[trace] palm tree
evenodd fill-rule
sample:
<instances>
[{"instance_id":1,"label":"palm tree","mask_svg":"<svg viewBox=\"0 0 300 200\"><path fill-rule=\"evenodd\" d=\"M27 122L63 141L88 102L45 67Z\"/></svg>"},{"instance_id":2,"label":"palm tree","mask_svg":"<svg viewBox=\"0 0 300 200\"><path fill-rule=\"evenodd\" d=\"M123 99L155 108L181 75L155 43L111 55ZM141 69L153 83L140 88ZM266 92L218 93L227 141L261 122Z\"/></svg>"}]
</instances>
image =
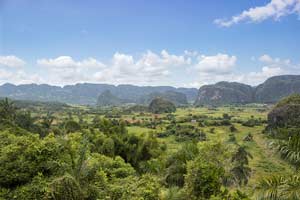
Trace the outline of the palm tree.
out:
<instances>
[{"instance_id":1,"label":"palm tree","mask_svg":"<svg viewBox=\"0 0 300 200\"><path fill-rule=\"evenodd\" d=\"M251 168L245 165L244 165L238 164L240 165L237 165L231 169L231 172L234 178L234 181L239 185L246 185L248 182L248 180L251 175L251 170L252 172Z\"/></svg>"},{"instance_id":2,"label":"palm tree","mask_svg":"<svg viewBox=\"0 0 300 200\"><path fill-rule=\"evenodd\" d=\"M279 176L281 175L277 176L273 176L265 178L262 179L256 187L256 196L258 200L299 200L300 198L300 176L298 175Z\"/></svg>"},{"instance_id":3,"label":"palm tree","mask_svg":"<svg viewBox=\"0 0 300 200\"><path fill-rule=\"evenodd\" d=\"M73 151L69 142L64 140L66 149L69 153L71 162L70 164L70 168L69 172L58 178L54 179L50 185L51 189L50 191L52 199L75 200L91 199L92 195L93 196L97 196L101 189L92 184L93 180L96 176L97 170L99 170L98 166L89 167L87 164L88 159L87 156L88 147L88 143L86 138L84 138L81 143L81 147L80 147L79 151ZM97 198L92 198L93 199Z\"/></svg>"},{"instance_id":4,"label":"palm tree","mask_svg":"<svg viewBox=\"0 0 300 200\"><path fill-rule=\"evenodd\" d=\"M43 128L47 129L51 129L50 128L54 120L54 117L49 113L48 112L46 116L42 118L42 122L41 123L43 127Z\"/></svg>"},{"instance_id":5,"label":"palm tree","mask_svg":"<svg viewBox=\"0 0 300 200\"><path fill-rule=\"evenodd\" d=\"M251 174L251 168L248 167L249 159L249 158L253 158L251 154L250 153L246 151L245 147L239 146L238 150L237 151L233 156L232 158L232 162L234 162L234 166L231 170L231 172L235 181L238 185L246 185Z\"/></svg>"},{"instance_id":6,"label":"palm tree","mask_svg":"<svg viewBox=\"0 0 300 200\"><path fill-rule=\"evenodd\" d=\"M286 160L292 164L298 170L300 166L300 134L296 134L298 135L291 136L288 141L283 141L271 143L272 146L275 146L275 148L280 154L283 159Z\"/></svg>"},{"instance_id":7,"label":"palm tree","mask_svg":"<svg viewBox=\"0 0 300 200\"><path fill-rule=\"evenodd\" d=\"M257 186L255 188L256 195L257 199L262 200L277 200L281 199L282 194L281 188L285 181L284 177L280 176L272 176L270 177L269 177L261 179Z\"/></svg>"},{"instance_id":8,"label":"palm tree","mask_svg":"<svg viewBox=\"0 0 300 200\"><path fill-rule=\"evenodd\" d=\"M232 162L237 162L244 165L248 165L249 159L247 158L251 158L251 159L253 158L251 154L248 152L247 152L245 147L241 146L240 145L237 151L233 156L232 158Z\"/></svg>"},{"instance_id":9,"label":"palm tree","mask_svg":"<svg viewBox=\"0 0 300 200\"><path fill-rule=\"evenodd\" d=\"M291 175L281 175L264 178L260 181L256 188L256 193L259 200L296 200L300 199L300 175L297 171ZM300 134L292 135L287 141L281 140L283 141L275 142L271 143L271 146L275 146L275 149L278 151L282 158L293 164L298 171L300 164Z\"/></svg>"},{"instance_id":10,"label":"palm tree","mask_svg":"<svg viewBox=\"0 0 300 200\"><path fill-rule=\"evenodd\" d=\"M16 115L16 106L15 108L14 103L7 98L4 98L6 99L0 101L0 118L8 120L14 120Z\"/></svg>"}]
</instances>

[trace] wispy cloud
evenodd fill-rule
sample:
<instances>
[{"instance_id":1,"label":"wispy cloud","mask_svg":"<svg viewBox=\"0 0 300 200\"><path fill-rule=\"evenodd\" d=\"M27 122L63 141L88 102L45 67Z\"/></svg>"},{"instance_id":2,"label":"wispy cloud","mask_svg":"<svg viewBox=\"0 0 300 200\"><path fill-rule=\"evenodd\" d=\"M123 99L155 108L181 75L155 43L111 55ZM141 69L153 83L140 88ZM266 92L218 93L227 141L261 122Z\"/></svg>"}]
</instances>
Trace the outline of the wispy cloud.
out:
<instances>
[{"instance_id":1,"label":"wispy cloud","mask_svg":"<svg viewBox=\"0 0 300 200\"><path fill-rule=\"evenodd\" d=\"M229 19L217 19L213 22L220 26L225 27L229 27L235 24L237 24L243 22L260 22L265 20L271 18L275 20L279 20L281 17L286 16L292 14L296 14L300 15L300 0L270 0L272 1L263 6L256 7L248 9L237 15L232 17Z\"/></svg>"}]
</instances>

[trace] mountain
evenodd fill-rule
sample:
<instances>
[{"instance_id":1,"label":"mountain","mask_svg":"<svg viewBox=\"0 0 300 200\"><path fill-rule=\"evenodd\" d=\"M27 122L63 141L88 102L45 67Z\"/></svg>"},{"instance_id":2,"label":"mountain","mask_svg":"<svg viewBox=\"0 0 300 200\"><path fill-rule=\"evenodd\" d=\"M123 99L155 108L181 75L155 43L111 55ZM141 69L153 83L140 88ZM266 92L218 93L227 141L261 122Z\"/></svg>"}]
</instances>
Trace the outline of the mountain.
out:
<instances>
[{"instance_id":1,"label":"mountain","mask_svg":"<svg viewBox=\"0 0 300 200\"><path fill-rule=\"evenodd\" d=\"M263 83L256 87L255 96L255 98L256 102L263 103L274 103L286 96L297 93L299 94L300 92L300 75L283 75L281 76L275 76L270 78Z\"/></svg>"},{"instance_id":2,"label":"mountain","mask_svg":"<svg viewBox=\"0 0 300 200\"><path fill-rule=\"evenodd\" d=\"M99 95L97 102L97 105L100 106L117 106L123 104L121 103L125 103L126 102L121 99L115 96L108 90L107 90L105 91Z\"/></svg>"},{"instance_id":3,"label":"mountain","mask_svg":"<svg viewBox=\"0 0 300 200\"><path fill-rule=\"evenodd\" d=\"M144 104L148 104L154 99L159 97L167 100L175 104L176 105L184 105L188 104L187 98L186 95L180 92L172 91L167 91L165 92L154 92L147 95L143 97L139 100L139 103Z\"/></svg>"},{"instance_id":4,"label":"mountain","mask_svg":"<svg viewBox=\"0 0 300 200\"><path fill-rule=\"evenodd\" d=\"M108 84L103 84L81 83L73 85L67 85L63 87L55 86L44 84L39 85L37 84L29 84L15 85L7 83L0 87L0 97L8 97L12 99L23 100L46 101L51 101L67 103L72 104L93 105L97 104L98 96L105 91L110 91L112 95L120 99L125 99L131 103L138 103L139 99L148 95L151 93L163 93L167 91L179 92L185 94L189 102L194 102L198 92L196 88L177 88L169 86L144 86L124 85L120 85L116 86Z\"/></svg>"},{"instance_id":5,"label":"mountain","mask_svg":"<svg viewBox=\"0 0 300 200\"><path fill-rule=\"evenodd\" d=\"M250 86L245 84L234 82L220 82L213 85L207 85L203 86L199 89L199 93L195 103L195 105L212 105L233 104L240 104L249 103L253 102L254 89Z\"/></svg>"},{"instance_id":6,"label":"mountain","mask_svg":"<svg viewBox=\"0 0 300 200\"><path fill-rule=\"evenodd\" d=\"M209 85L204 85L199 89L198 96L195 102L195 105L215 105L234 104L257 103L275 103L284 97L288 96L292 94L300 94L300 75L283 75L281 76L275 76L268 79L263 83L255 87L248 85L240 83L234 82L220 82L215 84Z\"/></svg>"},{"instance_id":7,"label":"mountain","mask_svg":"<svg viewBox=\"0 0 300 200\"><path fill-rule=\"evenodd\" d=\"M268 128L273 128L284 127L286 128L291 127L295 127L299 126L300 120L300 114L299 116L300 110L300 95L298 94L293 94L280 100L269 113L268 116Z\"/></svg>"},{"instance_id":8,"label":"mountain","mask_svg":"<svg viewBox=\"0 0 300 200\"><path fill-rule=\"evenodd\" d=\"M177 111L175 105L171 102L163 98L158 97L158 98L153 99L149 105L149 111L156 114L165 113L169 113Z\"/></svg>"},{"instance_id":9,"label":"mountain","mask_svg":"<svg viewBox=\"0 0 300 200\"><path fill-rule=\"evenodd\" d=\"M283 75L270 78L263 83L255 87L240 83L234 82L221 82L211 85L207 85L203 86L198 90L194 88L177 88L169 86L145 86L123 85L119 85L82 83L71 85L67 85L63 87L47 85L48 84L29 84L15 85L7 83L1 86L0 87L0 97L6 97L17 100L26 100L48 102L59 102L71 104L96 105L98 100L99 95L106 91L110 91L111 95L123 102L132 103L141 103L148 104L154 97L162 97L178 105L186 104L186 99L189 102L195 102L195 105L210 105L233 104L256 103L275 103L280 99L291 94L298 93L300 94L300 75Z\"/></svg>"}]
</instances>

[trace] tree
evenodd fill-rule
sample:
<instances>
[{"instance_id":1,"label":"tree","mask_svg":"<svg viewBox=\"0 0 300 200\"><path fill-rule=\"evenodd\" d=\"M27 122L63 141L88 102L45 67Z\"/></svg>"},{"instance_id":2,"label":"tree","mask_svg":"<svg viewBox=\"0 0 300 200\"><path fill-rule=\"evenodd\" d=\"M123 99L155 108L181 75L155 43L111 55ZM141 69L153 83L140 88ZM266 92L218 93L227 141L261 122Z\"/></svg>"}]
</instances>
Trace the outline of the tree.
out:
<instances>
[{"instance_id":1,"label":"tree","mask_svg":"<svg viewBox=\"0 0 300 200\"><path fill-rule=\"evenodd\" d=\"M246 185L248 182L249 177L251 176L251 171L253 170L247 166L239 164L239 165L234 166L231 170L231 172L235 180L235 182L239 185Z\"/></svg>"},{"instance_id":2,"label":"tree","mask_svg":"<svg viewBox=\"0 0 300 200\"><path fill-rule=\"evenodd\" d=\"M70 120L66 122L64 126L64 128L67 134L68 133L75 132L80 130L81 128L79 124L75 121L71 120Z\"/></svg>"},{"instance_id":3,"label":"tree","mask_svg":"<svg viewBox=\"0 0 300 200\"><path fill-rule=\"evenodd\" d=\"M282 140L278 142L274 142L270 144L273 146L275 146L275 148L279 153L283 159L288 161L289 162L298 170L300 167L300 134L297 134L292 136L287 140L289 141Z\"/></svg>"},{"instance_id":4,"label":"tree","mask_svg":"<svg viewBox=\"0 0 300 200\"><path fill-rule=\"evenodd\" d=\"M56 200L80 200L84 199L84 195L78 182L74 177L68 174L64 175L64 176L54 179L50 185L50 187L51 199Z\"/></svg>"},{"instance_id":5,"label":"tree","mask_svg":"<svg viewBox=\"0 0 300 200\"><path fill-rule=\"evenodd\" d=\"M236 132L237 130L237 128L233 125L231 125L230 128L230 132Z\"/></svg>"},{"instance_id":6,"label":"tree","mask_svg":"<svg viewBox=\"0 0 300 200\"><path fill-rule=\"evenodd\" d=\"M245 147L239 146L238 149L232 158L232 162L234 162L234 166L231 170L231 174L232 173L235 180L238 184L239 185L244 185L248 183L248 180L251 174L251 170L248 166L249 160L249 158L253 158L251 154L250 153L246 151Z\"/></svg>"},{"instance_id":7,"label":"tree","mask_svg":"<svg viewBox=\"0 0 300 200\"><path fill-rule=\"evenodd\" d=\"M27 112L18 112L16 115L16 120L15 118L16 125L20 127L29 131L32 131L34 128L34 123L36 119L31 116L31 112L29 111L25 111Z\"/></svg>"},{"instance_id":8,"label":"tree","mask_svg":"<svg viewBox=\"0 0 300 200\"><path fill-rule=\"evenodd\" d=\"M277 175L273 175L273 176L262 178L259 182L255 188L255 192L257 199L262 200L296 200L300 198L300 176L298 175L289 175L285 176Z\"/></svg>"},{"instance_id":9,"label":"tree","mask_svg":"<svg viewBox=\"0 0 300 200\"><path fill-rule=\"evenodd\" d=\"M184 184L184 175L186 174L187 170L187 162L194 159L198 154L199 152L198 148L196 143L187 143L182 146L180 150L173 154L168 157L166 163L166 171L165 180L169 187L170 186L177 186L182 187Z\"/></svg>"},{"instance_id":10,"label":"tree","mask_svg":"<svg viewBox=\"0 0 300 200\"><path fill-rule=\"evenodd\" d=\"M253 158L251 154L248 152L247 152L245 147L241 146L239 146L236 152L232 157L232 162L234 162L235 161L245 165L248 165L249 161L249 158Z\"/></svg>"},{"instance_id":11,"label":"tree","mask_svg":"<svg viewBox=\"0 0 300 200\"><path fill-rule=\"evenodd\" d=\"M223 119L227 120L231 120L232 116L228 115L230 114L224 113L223 114Z\"/></svg>"},{"instance_id":12,"label":"tree","mask_svg":"<svg viewBox=\"0 0 300 200\"><path fill-rule=\"evenodd\" d=\"M215 165L200 158L197 159L189 162L188 163L187 170L187 174L185 178L185 185L184 187L186 191L187 195L190 199L208 199L213 195L217 195L222 192L221 191L222 181L221 181L224 174L224 170L222 168L215 166Z\"/></svg>"},{"instance_id":13,"label":"tree","mask_svg":"<svg viewBox=\"0 0 300 200\"><path fill-rule=\"evenodd\" d=\"M41 123L42 127L46 129L50 129L53 122L54 121L54 117L49 113L46 113L48 114L44 117L42 117L42 121Z\"/></svg>"},{"instance_id":14,"label":"tree","mask_svg":"<svg viewBox=\"0 0 300 200\"><path fill-rule=\"evenodd\" d=\"M50 194L53 199L68 199L75 200L88 199L94 200L98 199L101 195L102 191L106 186L106 175L100 166L100 162L95 162L95 159L88 159L88 141L86 138L82 138L77 148L74 148L74 144L72 144L72 141L65 141L65 148L68 153L69 157L68 162L70 163L66 163L69 167L65 170L63 175L53 180L50 185Z\"/></svg>"},{"instance_id":15,"label":"tree","mask_svg":"<svg viewBox=\"0 0 300 200\"><path fill-rule=\"evenodd\" d=\"M106 138L103 143L102 148L102 152L103 154L108 156L113 157L115 153L114 150L115 152L114 145L114 140L110 138Z\"/></svg>"},{"instance_id":16,"label":"tree","mask_svg":"<svg viewBox=\"0 0 300 200\"><path fill-rule=\"evenodd\" d=\"M160 187L159 181L157 177L156 177L151 174L145 174L139 177L135 176L130 176L123 179L119 179L111 185L110 186L107 199L122 200L155 200L159 199Z\"/></svg>"},{"instance_id":17,"label":"tree","mask_svg":"<svg viewBox=\"0 0 300 200\"><path fill-rule=\"evenodd\" d=\"M0 119L2 120L6 120L13 121L15 120L16 112L17 109L16 108L14 105L14 103L7 98L3 99L5 100L0 100Z\"/></svg>"},{"instance_id":18,"label":"tree","mask_svg":"<svg viewBox=\"0 0 300 200\"><path fill-rule=\"evenodd\" d=\"M39 163L37 158L38 152L40 145L38 141L38 137L36 135L20 136L16 136L11 133L7 132L1 132L0 139L1 137L1 142L0 147L1 151L0 158L0 187L8 187L6 188L14 187L18 185L22 185L30 182L33 177L38 173ZM31 146L35 145L34 150Z\"/></svg>"}]
</instances>

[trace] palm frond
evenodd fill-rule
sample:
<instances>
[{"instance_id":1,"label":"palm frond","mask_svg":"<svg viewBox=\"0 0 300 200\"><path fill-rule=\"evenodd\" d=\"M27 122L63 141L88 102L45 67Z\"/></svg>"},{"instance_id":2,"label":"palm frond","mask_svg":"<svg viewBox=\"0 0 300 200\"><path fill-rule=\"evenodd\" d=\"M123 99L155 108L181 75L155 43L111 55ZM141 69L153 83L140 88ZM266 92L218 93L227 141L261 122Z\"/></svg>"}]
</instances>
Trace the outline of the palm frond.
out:
<instances>
[{"instance_id":1,"label":"palm frond","mask_svg":"<svg viewBox=\"0 0 300 200\"><path fill-rule=\"evenodd\" d=\"M300 198L300 176L295 175L291 175L293 176L288 177L284 186L283 187L283 195L286 199L293 200L299 200Z\"/></svg>"},{"instance_id":2,"label":"palm frond","mask_svg":"<svg viewBox=\"0 0 300 200\"><path fill-rule=\"evenodd\" d=\"M256 192L256 196L258 200L283 200L284 198L282 195L282 188L286 181L284 177L280 176L273 176L265 178L261 179L258 184L255 188Z\"/></svg>"}]
</instances>

